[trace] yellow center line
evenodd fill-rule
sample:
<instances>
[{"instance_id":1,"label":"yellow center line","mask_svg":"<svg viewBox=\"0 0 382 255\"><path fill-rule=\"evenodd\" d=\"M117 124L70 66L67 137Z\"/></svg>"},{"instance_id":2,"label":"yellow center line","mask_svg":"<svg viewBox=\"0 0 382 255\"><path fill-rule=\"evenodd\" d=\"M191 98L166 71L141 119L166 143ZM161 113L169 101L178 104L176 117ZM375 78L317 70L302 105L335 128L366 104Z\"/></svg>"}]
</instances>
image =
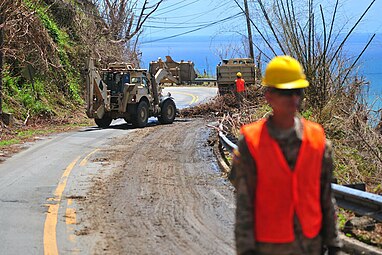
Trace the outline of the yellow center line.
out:
<instances>
[{"instance_id":1,"label":"yellow center line","mask_svg":"<svg viewBox=\"0 0 382 255\"><path fill-rule=\"evenodd\" d=\"M73 201L72 199L68 199L67 202L67 207L65 215L66 223L68 225L75 225L76 223L76 212L75 208L70 207L73 205Z\"/></svg>"},{"instance_id":2,"label":"yellow center line","mask_svg":"<svg viewBox=\"0 0 382 255\"><path fill-rule=\"evenodd\" d=\"M192 104L196 103L199 99L198 96L195 96L195 99L190 103Z\"/></svg>"},{"instance_id":3,"label":"yellow center line","mask_svg":"<svg viewBox=\"0 0 382 255\"><path fill-rule=\"evenodd\" d=\"M72 170L81 157L79 156L69 164L62 175L59 183L54 193L54 198L48 198L47 200L51 202L56 202L53 204L48 204L48 210L44 226L44 255L59 255L58 251L56 235L56 230L58 219L58 215L60 204L62 197L64 191L67 184L68 178ZM67 208L65 213L67 225L76 224L76 212L74 208ZM100 149L96 149L90 153L80 162L80 166L86 165L90 156L94 153ZM72 205L73 201L70 199L68 199L68 206Z\"/></svg>"},{"instance_id":4,"label":"yellow center line","mask_svg":"<svg viewBox=\"0 0 382 255\"><path fill-rule=\"evenodd\" d=\"M44 255L58 255L58 252L56 236L56 229L58 218L58 214L60 203L62 196L64 190L66 186L68 177L70 173L81 156L79 156L75 160L71 162L65 170L55 191L53 201L58 202L55 204L50 204L48 210L45 222L44 229Z\"/></svg>"},{"instance_id":5,"label":"yellow center line","mask_svg":"<svg viewBox=\"0 0 382 255\"><path fill-rule=\"evenodd\" d=\"M48 210L44 226L44 255L59 255L58 251L56 235L56 230L58 219L58 215L61 199L66 186L68 178L72 170L81 157L79 156L69 164L62 175L59 183L54 193L54 198L48 198L47 200L51 202L57 202L54 204L48 204ZM66 225L76 224L76 212L74 208L67 208L65 213L66 219ZM100 149L96 149L90 153L80 162L80 166L85 166L90 156L94 153ZM73 201L70 199L68 199L68 206L72 205Z\"/></svg>"},{"instance_id":6,"label":"yellow center line","mask_svg":"<svg viewBox=\"0 0 382 255\"><path fill-rule=\"evenodd\" d=\"M44 230L44 254L47 255L57 255L58 253L57 245L56 240L56 228L59 205L60 204L52 204L54 205L49 205L47 216L45 221Z\"/></svg>"},{"instance_id":7,"label":"yellow center line","mask_svg":"<svg viewBox=\"0 0 382 255\"><path fill-rule=\"evenodd\" d=\"M66 225L75 225L76 223L76 212L75 208L67 208L66 211L65 215L66 221Z\"/></svg>"},{"instance_id":8,"label":"yellow center line","mask_svg":"<svg viewBox=\"0 0 382 255\"><path fill-rule=\"evenodd\" d=\"M101 149L96 149L90 153L81 161L79 165L81 166L85 166L87 163L90 156L96 152L100 150Z\"/></svg>"},{"instance_id":9,"label":"yellow center line","mask_svg":"<svg viewBox=\"0 0 382 255\"><path fill-rule=\"evenodd\" d=\"M173 94L179 94L183 95L190 96L192 99L190 103L190 105L197 102L198 100L198 96L196 96L190 93L182 92L173 92Z\"/></svg>"}]
</instances>

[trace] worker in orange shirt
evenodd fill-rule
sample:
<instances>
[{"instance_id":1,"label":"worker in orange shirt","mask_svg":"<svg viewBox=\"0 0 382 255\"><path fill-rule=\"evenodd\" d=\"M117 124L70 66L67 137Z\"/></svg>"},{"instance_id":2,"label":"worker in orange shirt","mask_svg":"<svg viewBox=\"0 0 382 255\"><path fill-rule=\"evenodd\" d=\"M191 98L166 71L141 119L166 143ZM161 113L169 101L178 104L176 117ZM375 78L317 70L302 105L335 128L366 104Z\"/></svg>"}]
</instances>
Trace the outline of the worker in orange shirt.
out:
<instances>
[{"instance_id":1,"label":"worker in orange shirt","mask_svg":"<svg viewBox=\"0 0 382 255\"><path fill-rule=\"evenodd\" d=\"M236 80L235 81L235 94L237 101L238 106L240 107L242 103L245 96L245 81L242 77L242 76L241 72L237 72L236 76L237 76Z\"/></svg>"},{"instance_id":2,"label":"worker in orange shirt","mask_svg":"<svg viewBox=\"0 0 382 255\"><path fill-rule=\"evenodd\" d=\"M236 189L236 215L235 234L237 254L242 255L254 254L259 255L322 255L327 249L329 255L336 255L341 254L340 248L341 244L338 233L334 203L331 187L333 164L331 143L325 138L324 129L319 124L306 120L297 114L303 95L303 90L310 85L305 76L301 64L294 58L287 56L279 56L272 59L266 68L262 83L265 88L265 98L274 112L268 117L242 127L237 149L234 154L231 176Z\"/></svg>"}]
</instances>

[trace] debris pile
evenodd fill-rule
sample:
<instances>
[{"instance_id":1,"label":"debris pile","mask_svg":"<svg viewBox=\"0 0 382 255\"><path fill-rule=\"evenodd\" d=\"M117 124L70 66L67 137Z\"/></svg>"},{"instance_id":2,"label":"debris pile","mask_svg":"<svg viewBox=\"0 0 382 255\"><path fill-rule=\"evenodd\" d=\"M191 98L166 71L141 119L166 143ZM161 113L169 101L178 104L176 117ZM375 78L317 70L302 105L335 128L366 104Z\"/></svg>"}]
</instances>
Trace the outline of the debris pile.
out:
<instances>
[{"instance_id":1,"label":"debris pile","mask_svg":"<svg viewBox=\"0 0 382 255\"><path fill-rule=\"evenodd\" d=\"M253 109L264 103L262 89L254 86L251 86L246 92L246 96L240 106L233 92L222 95L217 96L213 98L209 101L205 103L192 107L183 109L179 111L179 117L221 117L228 114L233 114L241 112L248 112L249 109Z\"/></svg>"}]
</instances>

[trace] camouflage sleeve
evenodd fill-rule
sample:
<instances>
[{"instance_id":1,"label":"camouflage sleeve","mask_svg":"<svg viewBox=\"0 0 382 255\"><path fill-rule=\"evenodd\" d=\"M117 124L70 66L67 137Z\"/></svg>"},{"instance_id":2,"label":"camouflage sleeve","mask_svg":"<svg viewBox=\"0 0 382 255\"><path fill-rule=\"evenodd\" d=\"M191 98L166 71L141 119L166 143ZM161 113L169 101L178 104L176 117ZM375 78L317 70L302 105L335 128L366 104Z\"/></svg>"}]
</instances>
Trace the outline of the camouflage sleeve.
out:
<instances>
[{"instance_id":1,"label":"camouflage sleeve","mask_svg":"<svg viewBox=\"0 0 382 255\"><path fill-rule=\"evenodd\" d=\"M322 164L321 187L321 204L323 215L322 229L321 233L323 240L325 246L332 249L339 249L341 246L341 242L338 235L338 229L336 217L335 206L335 200L333 196L331 187L333 168L333 163L332 148L331 144L329 140L327 140L325 148L323 160Z\"/></svg>"},{"instance_id":2,"label":"camouflage sleeve","mask_svg":"<svg viewBox=\"0 0 382 255\"><path fill-rule=\"evenodd\" d=\"M254 253L255 248L255 244L253 232L254 221L253 198L253 191L255 188L255 163L249 151L244 138L240 137L238 144L238 150L234 150L234 154L231 175L232 180L236 189L236 215L235 234L237 254L247 254Z\"/></svg>"}]
</instances>

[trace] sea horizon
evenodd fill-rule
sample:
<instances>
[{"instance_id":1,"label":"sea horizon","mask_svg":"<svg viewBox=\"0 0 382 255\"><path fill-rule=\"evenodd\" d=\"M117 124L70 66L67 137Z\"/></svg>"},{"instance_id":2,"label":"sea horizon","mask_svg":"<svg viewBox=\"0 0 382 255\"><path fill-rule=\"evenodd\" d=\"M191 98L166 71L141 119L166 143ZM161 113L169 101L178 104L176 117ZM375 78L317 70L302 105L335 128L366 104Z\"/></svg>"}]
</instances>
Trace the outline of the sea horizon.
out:
<instances>
[{"instance_id":1,"label":"sea horizon","mask_svg":"<svg viewBox=\"0 0 382 255\"><path fill-rule=\"evenodd\" d=\"M150 61L155 61L159 58L165 59L167 55L171 56L174 61L192 61L197 72L201 74L205 72L209 75L216 76L216 66L222 59L217 55L223 55L224 47L228 47L234 43L239 44L241 39L236 39L231 36L219 36L213 37L206 35L199 35L197 36L186 36L158 41L155 37L143 39L140 46L140 50L142 54L142 59L141 68L148 68ZM370 83L369 100L371 102L382 95L382 34L376 34L375 38L361 57L358 62L358 73L366 79ZM353 60L360 54L373 34L367 33L353 33L344 45L344 51L347 57ZM235 56L231 55L224 58L239 57L244 57L239 55Z\"/></svg>"}]
</instances>

